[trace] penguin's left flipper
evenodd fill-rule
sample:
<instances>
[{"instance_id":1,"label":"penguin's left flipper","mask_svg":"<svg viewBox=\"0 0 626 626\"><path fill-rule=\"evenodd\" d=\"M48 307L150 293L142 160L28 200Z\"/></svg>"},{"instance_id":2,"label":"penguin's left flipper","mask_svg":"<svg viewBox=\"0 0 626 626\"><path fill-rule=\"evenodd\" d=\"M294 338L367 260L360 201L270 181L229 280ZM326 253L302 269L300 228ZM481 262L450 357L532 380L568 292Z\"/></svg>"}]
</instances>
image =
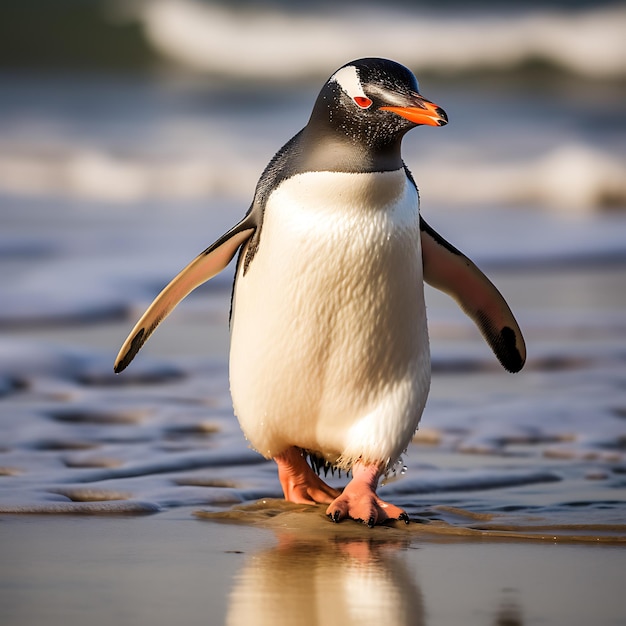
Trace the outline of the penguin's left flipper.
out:
<instances>
[{"instance_id":1,"label":"penguin's left flipper","mask_svg":"<svg viewBox=\"0 0 626 626\"><path fill-rule=\"evenodd\" d=\"M476 324L502 365L507 371L516 372L522 369L526 359L525 343L520 329L509 307L500 292L472 261L444 239L420 217L421 242L424 271L424 280L429 284L453 297L464 311Z\"/></svg>"},{"instance_id":2,"label":"penguin's left flipper","mask_svg":"<svg viewBox=\"0 0 626 626\"><path fill-rule=\"evenodd\" d=\"M255 230L255 226L249 215L224 235L187 265L159 294L135 326L120 349L114 365L114 372L119 373L127 367L158 325L175 307L182 300L193 290L219 273L226 267L235 255L240 246L246 242L253 234Z\"/></svg>"}]
</instances>

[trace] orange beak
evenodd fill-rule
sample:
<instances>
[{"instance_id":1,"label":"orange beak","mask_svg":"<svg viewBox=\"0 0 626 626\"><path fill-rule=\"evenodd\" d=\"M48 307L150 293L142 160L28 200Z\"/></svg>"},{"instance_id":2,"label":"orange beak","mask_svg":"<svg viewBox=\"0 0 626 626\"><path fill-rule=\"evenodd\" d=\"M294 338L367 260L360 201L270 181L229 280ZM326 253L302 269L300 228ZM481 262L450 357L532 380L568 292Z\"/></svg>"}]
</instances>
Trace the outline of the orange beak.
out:
<instances>
[{"instance_id":1,"label":"orange beak","mask_svg":"<svg viewBox=\"0 0 626 626\"><path fill-rule=\"evenodd\" d=\"M380 110L390 111L407 119L414 123L419 125L442 126L448 123L448 119L444 110L435 104L417 94L412 100L413 106L386 106L380 107Z\"/></svg>"}]
</instances>

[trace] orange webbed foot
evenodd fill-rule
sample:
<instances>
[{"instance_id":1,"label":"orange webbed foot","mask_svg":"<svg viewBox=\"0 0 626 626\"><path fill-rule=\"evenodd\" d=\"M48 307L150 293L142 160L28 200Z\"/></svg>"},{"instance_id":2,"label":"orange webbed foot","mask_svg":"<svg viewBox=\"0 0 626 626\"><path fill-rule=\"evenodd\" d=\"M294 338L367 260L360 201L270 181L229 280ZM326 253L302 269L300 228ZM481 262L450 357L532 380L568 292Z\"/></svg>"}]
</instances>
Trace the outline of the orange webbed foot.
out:
<instances>
[{"instance_id":1,"label":"orange webbed foot","mask_svg":"<svg viewBox=\"0 0 626 626\"><path fill-rule=\"evenodd\" d=\"M352 469L353 478L340 495L328 507L326 513L332 521L337 522L349 518L362 522L371 528L377 524L381 524L389 520L402 520L409 524L409 517L404 510L379 498L376 493L376 486L381 473L378 465L363 465L357 462Z\"/></svg>"},{"instance_id":2,"label":"orange webbed foot","mask_svg":"<svg viewBox=\"0 0 626 626\"><path fill-rule=\"evenodd\" d=\"M300 504L330 503L339 496L340 492L326 484L311 468L307 463L301 449L293 447L274 458L278 466L278 474L285 498L288 501Z\"/></svg>"}]
</instances>

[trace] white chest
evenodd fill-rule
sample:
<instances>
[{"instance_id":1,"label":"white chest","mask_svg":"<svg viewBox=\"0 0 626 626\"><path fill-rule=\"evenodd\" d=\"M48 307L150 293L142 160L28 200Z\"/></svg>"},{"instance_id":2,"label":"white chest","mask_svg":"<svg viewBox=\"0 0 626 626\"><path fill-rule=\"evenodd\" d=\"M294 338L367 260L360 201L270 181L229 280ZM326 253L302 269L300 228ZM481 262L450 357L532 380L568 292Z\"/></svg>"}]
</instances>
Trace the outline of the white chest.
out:
<instances>
[{"instance_id":1,"label":"white chest","mask_svg":"<svg viewBox=\"0 0 626 626\"><path fill-rule=\"evenodd\" d=\"M272 456L288 445L314 448L335 459L343 455L350 442L367 421L381 422L383 430L403 431L400 453L415 430L428 388L429 359L424 306L417 192L401 171L369 174L318 172L298 175L282 183L270 198L265 213L259 248L245 275L240 267L235 289L231 340L231 389L237 415L247 436L260 452Z\"/></svg>"}]
</instances>

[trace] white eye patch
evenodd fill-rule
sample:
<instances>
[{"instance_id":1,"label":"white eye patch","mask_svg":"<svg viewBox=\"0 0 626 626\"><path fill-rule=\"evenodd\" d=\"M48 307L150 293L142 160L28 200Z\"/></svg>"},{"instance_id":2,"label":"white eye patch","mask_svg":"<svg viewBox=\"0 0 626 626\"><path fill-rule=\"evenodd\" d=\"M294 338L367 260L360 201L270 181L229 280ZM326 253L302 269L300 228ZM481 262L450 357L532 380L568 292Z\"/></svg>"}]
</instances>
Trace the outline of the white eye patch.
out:
<instances>
[{"instance_id":1,"label":"white eye patch","mask_svg":"<svg viewBox=\"0 0 626 626\"><path fill-rule=\"evenodd\" d=\"M372 105L372 100L364 93L357 70L355 66L350 65L340 69L331 77L330 81L335 81L346 94L361 108L367 108Z\"/></svg>"}]
</instances>

